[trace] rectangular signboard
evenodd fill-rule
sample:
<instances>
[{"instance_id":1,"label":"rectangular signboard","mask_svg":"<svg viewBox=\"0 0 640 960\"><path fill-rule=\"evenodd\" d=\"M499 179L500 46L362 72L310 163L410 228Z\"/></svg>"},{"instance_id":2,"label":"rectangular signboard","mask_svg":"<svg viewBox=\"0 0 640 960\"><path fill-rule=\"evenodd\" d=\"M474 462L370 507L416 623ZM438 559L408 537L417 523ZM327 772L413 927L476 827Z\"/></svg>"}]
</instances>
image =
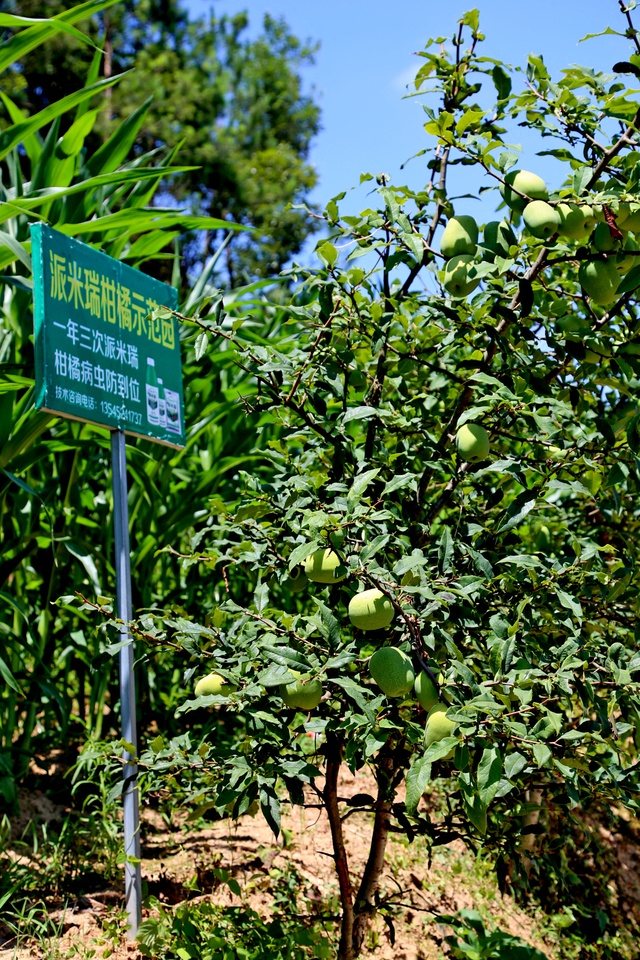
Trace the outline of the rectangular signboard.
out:
<instances>
[{"instance_id":1,"label":"rectangular signboard","mask_svg":"<svg viewBox=\"0 0 640 960\"><path fill-rule=\"evenodd\" d=\"M36 406L42 410L123 431L177 447L185 445L184 409L178 320L159 308L177 308L177 290L39 222L31 226L34 293L36 383Z\"/></svg>"}]
</instances>

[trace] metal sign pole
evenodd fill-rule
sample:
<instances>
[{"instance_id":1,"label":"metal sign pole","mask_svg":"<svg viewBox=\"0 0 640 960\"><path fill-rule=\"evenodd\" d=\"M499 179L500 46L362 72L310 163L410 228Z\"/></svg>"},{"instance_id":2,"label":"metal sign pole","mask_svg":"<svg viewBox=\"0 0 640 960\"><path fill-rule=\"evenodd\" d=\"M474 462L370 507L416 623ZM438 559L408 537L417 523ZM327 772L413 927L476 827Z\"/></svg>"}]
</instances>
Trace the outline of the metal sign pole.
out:
<instances>
[{"instance_id":1,"label":"metal sign pole","mask_svg":"<svg viewBox=\"0 0 640 960\"><path fill-rule=\"evenodd\" d=\"M117 617L127 623L132 620L132 608L126 462L125 433L116 429L111 435L112 475L114 510L116 568ZM125 751L124 755L123 782L125 873L125 895L128 920L128 938L134 939L141 920L141 888L139 810L137 778L137 766L131 754ZM120 651L120 689L122 737L137 750L136 709L133 637L123 628L122 640L126 642Z\"/></svg>"}]
</instances>

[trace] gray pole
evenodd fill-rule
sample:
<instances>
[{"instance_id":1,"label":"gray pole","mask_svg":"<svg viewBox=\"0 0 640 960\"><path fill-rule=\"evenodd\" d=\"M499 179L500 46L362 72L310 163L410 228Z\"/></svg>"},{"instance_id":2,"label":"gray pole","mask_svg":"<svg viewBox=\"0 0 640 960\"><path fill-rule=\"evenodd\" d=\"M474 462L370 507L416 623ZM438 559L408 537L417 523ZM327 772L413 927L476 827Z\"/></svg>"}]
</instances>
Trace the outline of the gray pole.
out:
<instances>
[{"instance_id":1,"label":"gray pole","mask_svg":"<svg viewBox=\"0 0 640 960\"><path fill-rule=\"evenodd\" d=\"M116 429L111 435L112 475L114 510L117 608L117 617L126 622L132 621L132 609L129 536L125 433ZM123 775L124 842L125 858L135 858L135 863L125 860L125 895L128 924L127 934L129 939L134 939L141 920L141 882L138 785L135 758L125 750ZM137 750L136 708L133 637L124 629L121 637L125 644L120 651L120 690L122 737Z\"/></svg>"}]
</instances>

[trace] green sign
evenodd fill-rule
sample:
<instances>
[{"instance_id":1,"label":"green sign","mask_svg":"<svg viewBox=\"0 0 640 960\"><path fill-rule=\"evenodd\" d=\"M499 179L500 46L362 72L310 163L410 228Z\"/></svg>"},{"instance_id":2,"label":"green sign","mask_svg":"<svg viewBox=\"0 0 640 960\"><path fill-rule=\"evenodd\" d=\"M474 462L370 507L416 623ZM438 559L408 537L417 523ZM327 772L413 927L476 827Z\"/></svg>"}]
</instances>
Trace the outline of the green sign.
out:
<instances>
[{"instance_id":1,"label":"green sign","mask_svg":"<svg viewBox=\"0 0 640 960\"><path fill-rule=\"evenodd\" d=\"M116 429L178 447L185 445L181 358L177 319L164 308L177 308L177 290L41 223L31 226L34 292L36 384L36 407L46 411Z\"/></svg>"}]
</instances>

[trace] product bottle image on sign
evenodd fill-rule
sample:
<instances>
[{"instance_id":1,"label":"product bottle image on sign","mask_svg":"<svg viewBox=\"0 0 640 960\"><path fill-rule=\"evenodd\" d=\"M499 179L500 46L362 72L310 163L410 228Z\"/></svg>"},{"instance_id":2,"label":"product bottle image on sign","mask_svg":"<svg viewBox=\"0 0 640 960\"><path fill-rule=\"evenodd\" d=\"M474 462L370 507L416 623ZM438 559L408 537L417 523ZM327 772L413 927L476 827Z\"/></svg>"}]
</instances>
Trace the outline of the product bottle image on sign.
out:
<instances>
[{"instance_id":1,"label":"product bottle image on sign","mask_svg":"<svg viewBox=\"0 0 640 960\"><path fill-rule=\"evenodd\" d=\"M147 418L148 422L155 425L159 425L159 397L158 380L155 368L155 360L148 356L147 361L146 386L146 400Z\"/></svg>"},{"instance_id":2,"label":"product bottle image on sign","mask_svg":"<svg viewBox=\"0 0 640 960\"><path fill-rule=\"evenodd\" d=\"M162 427L166 427L166 402L165 398L162 378L158 378L158 424Z\"/></svg>"}]
</instances>

